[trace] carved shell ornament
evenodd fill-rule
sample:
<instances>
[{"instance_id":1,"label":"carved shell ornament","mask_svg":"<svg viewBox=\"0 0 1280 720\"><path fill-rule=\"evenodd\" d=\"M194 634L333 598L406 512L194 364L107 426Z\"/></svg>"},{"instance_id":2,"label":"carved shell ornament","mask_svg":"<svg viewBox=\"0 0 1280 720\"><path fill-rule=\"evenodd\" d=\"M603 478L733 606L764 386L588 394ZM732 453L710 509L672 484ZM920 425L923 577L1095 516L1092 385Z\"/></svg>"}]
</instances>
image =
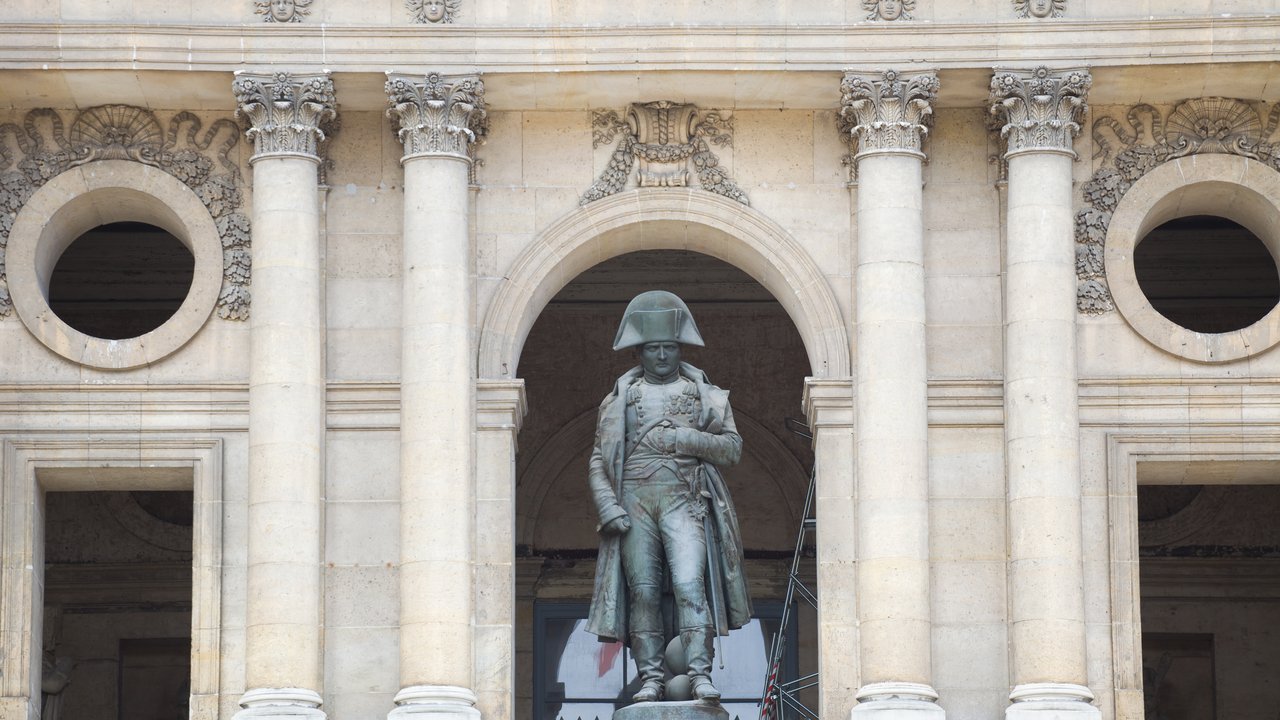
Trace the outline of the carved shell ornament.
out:
<instances>
[{"instance_id":1,"label":"carved shell ornament","mask_svg":"<svg viewBox=\"0 0 1280 720\"><path fill-rule=\"evenodd\" d=\"M77 114L66 133L60 113L48 108L30 110L20 126L11 122L0 126L0 318L12 313L3 255L14 219L37 188L69 169L97 160L126 160L160 168L191 188L208 210L218 229L224 251L224 274L216 311L223 319L244 320L249 315L250 235L249 218L241 212L243 181L238 167L229 155L240 139L240 128L229 118L216 119L205 130L203 121L191 112L178 112L164 124L148 109L119 104L91 107Z\"/></svg>"},{"instance_id":2,"label":"carved shell ornament","mask_svg":"<svg viewBox=\"0 0 1280 720\"><path fill-rule=\"evenodd\" d=\"M1280 106L1252 105L1241 100L1217 97L1184 100L1166 114L1151 105L1139 104L1129 109L1123 121L1110 117L1099 117L1093 124L1092 133L1099 167L1082 188L1085 206L1075 216L1075 236L1077 245L1078 311L1087 315L1100 315L1115 308L1107 282L1103 261L1105 240L1112 215L1125 193L1146 174L1169 160L1200 153L1234 154L1259 161L1280 171L1280 144L1273 141L1280 119Z\"/></svg>"}]
</instances>

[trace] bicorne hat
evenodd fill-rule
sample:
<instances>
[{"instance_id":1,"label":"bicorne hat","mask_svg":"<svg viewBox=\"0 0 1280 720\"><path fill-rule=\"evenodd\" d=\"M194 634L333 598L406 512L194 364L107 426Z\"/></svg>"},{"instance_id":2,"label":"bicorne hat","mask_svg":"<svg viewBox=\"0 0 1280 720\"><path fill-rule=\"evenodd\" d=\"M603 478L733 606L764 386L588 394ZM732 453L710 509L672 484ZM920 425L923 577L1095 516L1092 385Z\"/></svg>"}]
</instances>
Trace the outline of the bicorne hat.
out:
<instances>
[{"instance_id":1,"label":"bicorne hat","mask_svg":"<svg viewBox=\"0 0 1280 720\"><path fill-rule=\"evenodd\" d=\"M667 291L654 290L642 293L634 298L627 307L613 345L615 351L652 342L673 342L704 347L704 342L687 306L679 297Z\"/></svg>"}]
</instances>

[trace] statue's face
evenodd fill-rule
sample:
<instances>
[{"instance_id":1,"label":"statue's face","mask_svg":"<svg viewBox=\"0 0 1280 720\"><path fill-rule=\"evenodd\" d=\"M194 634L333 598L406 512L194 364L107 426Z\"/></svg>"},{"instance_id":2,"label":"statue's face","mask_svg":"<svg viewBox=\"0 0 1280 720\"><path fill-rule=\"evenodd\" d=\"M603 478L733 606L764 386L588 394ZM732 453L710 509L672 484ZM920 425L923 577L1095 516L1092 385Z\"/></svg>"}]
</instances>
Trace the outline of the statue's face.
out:
<instances>
[{"instance_id":1,"label":"statue's face","mask_svg":"<svg viewBox=\"0 0 1280 720\"><path fill-rule=\"evenodd\" d=\"M642 345L639 352L641 365L646 374L653 378L664 381L673 377L678 373L680 358L680 345L675 342L652 342Z\"/></svg>"},{"instance_id":2,"label":"statue's face","mask_svg":"<svg viewBox=\"0 0 1280 720\"><path fill-rule=\"evenodd\" d=\"M271 0L270 8L273 19L279 22L289 22L293 17L295 10L294 0Z\"/></svg>"},{"instance_id":3,"label":"statue's face","mask_svg":"<svg viewBox=\"0 0 1280 720\"><path fill-rule=\"evenodd\" d=\"M901 0L880 0L878 8L880 17L885 20L896 20L901 16L903 8Z\"/></svg>"},{"instance_id":4,"label":"statue's face","mask_svg":"<svg viewBox=\"0 0 1280 720\"><path fill-rule=\"evenodd\" d=\"M1031 0L1030 7L1030 12L1033 16L1041 18L1049 16L1052 11L1052 0Z\"/></svg>"},{"instance_id":5,"label":"statue's face","mask_svg":"<svg viewBox=\"0 0 1280 720\"><path fill-rule=\"evenodd\" d=\"M433 22L438 22L442 20L446 13L446 9L443 0L428 0L424 6L425 15L428 21Z\"/></svg>"}]
</instances>

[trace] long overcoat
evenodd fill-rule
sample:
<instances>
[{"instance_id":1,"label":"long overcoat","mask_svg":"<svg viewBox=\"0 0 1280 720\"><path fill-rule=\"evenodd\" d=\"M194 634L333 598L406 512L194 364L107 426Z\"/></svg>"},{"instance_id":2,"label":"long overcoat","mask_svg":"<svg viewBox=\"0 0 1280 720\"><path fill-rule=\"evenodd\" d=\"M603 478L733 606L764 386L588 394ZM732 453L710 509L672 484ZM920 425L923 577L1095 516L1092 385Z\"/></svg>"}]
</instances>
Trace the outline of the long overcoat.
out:
<instances>
[{"instance_id":1,"label":"long overcoat","mask_svg":"<svg viewBox=\"0 0 1280 720\"><path fill-rule=\"evenodd\" d=\"M743 570L743 552L740 532L732 501L720 470L712 462L700 461L700 470L713 497L708 503L712 532L707 539L715 567L708 572L707 599L716 602L717 633L723 635L748 623L751 618L751 606ZM643 370L637 367L620 376L612 392L600 404L595 444L590 463L589 479L602 527L613 519L625 513L619 504L626 438L625 417L627 389L642 378ZM622 565L620 535L602 535L600 543L587 629L605 643L628 637L627 587ZM727 391L711 384L702 370L681 362L680 374L696 384L702 410L697 429L709 433L735 432Z\"/></svg>"}]
</instances>

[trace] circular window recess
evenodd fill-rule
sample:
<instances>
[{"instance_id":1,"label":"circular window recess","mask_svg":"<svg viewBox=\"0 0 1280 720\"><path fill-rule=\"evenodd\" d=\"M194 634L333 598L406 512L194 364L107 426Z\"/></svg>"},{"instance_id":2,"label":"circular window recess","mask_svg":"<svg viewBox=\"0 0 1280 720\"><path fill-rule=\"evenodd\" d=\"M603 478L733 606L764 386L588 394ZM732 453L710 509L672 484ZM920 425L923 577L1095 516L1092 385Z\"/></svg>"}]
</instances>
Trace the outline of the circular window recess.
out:
<instances>
[{"instance_id":1,"label":"circular window recess","mask_svg":"<svg viewBox=\"0 0 1280 720\"><path fill-rule=\"evenodd\" d=\"M161 170L131 161L109 160L88 163L58 175L39 188L15 217L7 248L8 285L15 312L29 331L51 351L81 365L112 370L130 369L157 362L185 345L206 324L217 302L223 275L223 252L216 225L202 202L188 186Z\"/></svg>"},{"instance_id":2,"label":"circular window recess","mask_svg":"<svg viewBox=\"0 0 1280 720\"><path fill-rule=\"evenodd\" d=\"M1234 361L1263 353L1280 342L1280 308L1276 258L1280 258L1280 173L1263 163L1235 155L1203 154L1174 159L1158 166L1136 181L1117 204L1107 231L1104 260L1107 280L1118 312L1139 335L1157 347L1188 360L1211 363Z\"/></svg>"},{"instance_id":3,"label":"circular window recess","mask_svg":"<svg viewBox=\"0 0 1280 720\"><path fill-rule=\"evenodd\" d=\"M166 230L145 223L123 222L98 227L82 235L71 243L54 265L49 285L49 306L59 318L73 328L92 337L115 340L138 337L160 327L176 313L190 290L195 258L184 244Z\"/></svg>"},{"instance_id":4,"label":"circular window recess","mask_svg":"<svg viewBox=\"0 0 1280 720\"><path fill-rule=\"evenodd\" d=\"M1266 246L1258 237L1236 222L1221 217L1198 215L1168 221L1151 231L1134 250L1133 261L1138 284L1154 309L1175 324L1200 333L1221 333L1245 329L1264 318L1280 301L1280 277L1275 260Z\"/></svg>"}]
</instances>

